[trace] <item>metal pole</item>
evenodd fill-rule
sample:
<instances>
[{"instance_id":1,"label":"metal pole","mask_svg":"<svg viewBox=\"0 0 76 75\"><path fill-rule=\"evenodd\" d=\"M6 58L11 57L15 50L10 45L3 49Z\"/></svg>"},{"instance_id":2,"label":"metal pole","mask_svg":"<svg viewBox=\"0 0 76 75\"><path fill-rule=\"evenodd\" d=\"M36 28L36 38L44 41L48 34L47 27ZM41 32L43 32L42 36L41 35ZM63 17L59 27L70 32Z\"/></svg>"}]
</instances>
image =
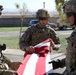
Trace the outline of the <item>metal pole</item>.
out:
<instances>
[{"instance_id":1,"label":"metal pole","mask_svg":"<svg viewBox=\"0 0 76 75\"><path fill-rule=\"evenodd\" d=\"M43 2L43 8L45 8L45 2Z\"/></svg>"}]
</instances>

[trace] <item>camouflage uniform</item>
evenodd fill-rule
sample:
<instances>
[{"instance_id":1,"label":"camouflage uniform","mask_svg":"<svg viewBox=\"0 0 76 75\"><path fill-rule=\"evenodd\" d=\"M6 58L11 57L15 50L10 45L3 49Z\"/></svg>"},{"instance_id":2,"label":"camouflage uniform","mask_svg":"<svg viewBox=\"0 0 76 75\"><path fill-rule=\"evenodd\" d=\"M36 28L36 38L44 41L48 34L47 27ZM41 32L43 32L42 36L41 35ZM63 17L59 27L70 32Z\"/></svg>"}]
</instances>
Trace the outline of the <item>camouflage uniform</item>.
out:
<instances>
[{"instance_id":1,"label":"camouflage uniform","mask_svg":"<svg viewBox=\"0 0 76 75\"><path fill-rule=\"evenodd\" d=\"M66 49L66 69L67 69L65 73L65 75L76 75L76 29L74 29L74 30L70 36L71 37L66 38L67 40L68 45ZM74 18L75 22L74 20L74 24L72 24L72 26L76 26L76 0L70 0L66 3L65 3L63 8L65 13L67 14L65 15L73 14Z\"/></svg>"},{"instance_id":2,"label":"camouflage uniform","mask_svg":"<svg viewBox=\"0 0 76 75\"><path fill-rule=\"evenodd\" d=\"M13 62L4 56L2 57L0 57L0 75L14 75L15 73L17 74L15 75L19 75L16 73L16 71L19 66L20 65L16 62ZM16 65L15 66L15 64L16 64Z\"/></svg>"},{"instance_id":3,"label":"camouflage uniform","mask_svg":"<svg viewBox=\"0 0 76 75\"><path fill-rule=\"evenodd\" d=\"M0 72L0 75L17 75L19 74L15 71L11 70L4 70Z\"/></svg>"},{"instance_id":4,"label":"camouflage uniform","mask_svg":"<svg viewBox=\"0 0 76 75\"><path fill-rule=\"evenodd\" d=\"M69 17L72 16L71 20L72 19L74 15L74 24L73 22L72 26L75 26L75 28L71 35L67 38L66 39L68 44L66 50L66 58L63 59L58 61L58 63L58 66L56 62L57 62L57 61L54 62L53 63L54 66L54 63L56 63L57 67L61 67L66 66L66 72L65 70L64 75L76 75L76 4L76 0L70 0L64 4L63 9L66 14L66 15L69 21Z\"/></svg>"},{"instance_id":5,"label":"camouflage uniform","mask_svg":"<svg viewBox=\"0 0 76 75\"><path fill-rule=\"evenodd\" d=\"M16 71L21 63L22 62L14 62L9 59L5 56L3 55L2 51L6 49L6 44L2 44L4 45L0 45L0 75L18 75Z\"/></svg>"},{"instance_id":6,"label":"camouflage uniform","mask_svg":"<svg viewBox=\"0 0 76 75\"><path fill-rule=\"evenodd\" d=\"M25 48L30 46L34 46L39 43L49 38L51 38L54 42L56 44L60 44L59 38L58 37L55 32L50 26L46 25L48 21L48 20L50 17L47 11L43 9L39 9L36 13L36 17L39 21L39 23L36 25L34 25L28 28L25 32L20 39L19 43L20 49L25 51ZM45 27L39 27L43 25L40 23L40 21L42 21L43 20L47 21L46 22L44 26Z\"/></svg>"},{"instance_id":7,"label":"camouflage uniform","mask_svg":"<svg viewBox=\"0 0 76 75\"><path fill-rule=\"evenodd\" d=\"M35 25L34 25L28 28L22 36L19 43L21 50L24 50L26 47L31 45L34 46L39 43L49 38L53 39L54 43L56 44L60 44L59 38L58 37L54 30L49 26L47 24L46 27L42 28L39 27L39 24Z\"/></svg>"},{"instance_id":8,"label":"camouflage uniform","mask_svg":"<svg viewBox=\"0 0 76 75\"><path fill-rule=\"evenodd\" d=\"M67 70L69 74L67 75L74 75L74 72L76 75L76 28L72 33L70 37L67 38L68 45L66 49L67 49L66 56L66 64Z\"/></svg>"}]
</instances>

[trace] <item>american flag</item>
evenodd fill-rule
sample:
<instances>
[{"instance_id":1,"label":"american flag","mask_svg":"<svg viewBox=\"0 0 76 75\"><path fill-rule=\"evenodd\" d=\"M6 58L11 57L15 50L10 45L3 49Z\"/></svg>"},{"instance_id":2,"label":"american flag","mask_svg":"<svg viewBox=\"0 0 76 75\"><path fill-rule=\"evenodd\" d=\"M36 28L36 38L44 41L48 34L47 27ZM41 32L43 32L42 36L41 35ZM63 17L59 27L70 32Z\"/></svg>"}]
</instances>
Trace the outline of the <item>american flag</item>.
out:
<instances>
[{"instance_id":1,"label":"american flag","mask_svg":"<svg viewBox=\"0 0 76 75\"><path fill-rule=\"evenodd\" d=\"M53 72L52 65L53 64L49 64L50 59L51 61L50 56L50 51L49 53L50 47L50 39L48 39L40 43L35 46L34 45L35 51L35 53L26 55L26 56L22 62L22 63L19 67L17 71L19 75L48 75L48 74Z\"/></svg>"}]
</instances>

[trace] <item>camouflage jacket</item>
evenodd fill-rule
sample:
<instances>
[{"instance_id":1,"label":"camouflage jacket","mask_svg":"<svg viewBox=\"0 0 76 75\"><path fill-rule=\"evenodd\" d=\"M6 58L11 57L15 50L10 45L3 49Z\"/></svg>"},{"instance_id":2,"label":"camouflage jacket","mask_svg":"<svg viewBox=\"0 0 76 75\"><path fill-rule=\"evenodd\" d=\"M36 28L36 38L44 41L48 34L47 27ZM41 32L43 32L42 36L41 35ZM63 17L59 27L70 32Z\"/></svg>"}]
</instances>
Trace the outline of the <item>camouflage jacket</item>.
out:
<instances>
[{"instance_id":1,"label":"camouflage jacket","mask_svg":"<svg viewBox=\"0 0 76 75\"><path fill-rule=\"evenodd\" d=\"M49 38L51 38L54 42L56 44L60 44L60 41L57 35L54 30L54 28L53 30L50 26L46 25L44 28L40 28L38 24L36 25L34 25L28 28L25 32L20 39L19 44L21 50L24 50L26 47L31 45L34 46L39 43Z\"/></svg>"},{"instance_id":2,"label":"camouflage jacket","mask_svg":"<svg viewBox=\"0 0 76 75\"><path fill-rule=\"evenodd\" d=\"M76 28L72 33L70 37L67 38L68 45L66 49L67 49L66 52L67 50L66 55L66 66L69 73L75 70L76 70Z\"/></svg>"}]
</instances>

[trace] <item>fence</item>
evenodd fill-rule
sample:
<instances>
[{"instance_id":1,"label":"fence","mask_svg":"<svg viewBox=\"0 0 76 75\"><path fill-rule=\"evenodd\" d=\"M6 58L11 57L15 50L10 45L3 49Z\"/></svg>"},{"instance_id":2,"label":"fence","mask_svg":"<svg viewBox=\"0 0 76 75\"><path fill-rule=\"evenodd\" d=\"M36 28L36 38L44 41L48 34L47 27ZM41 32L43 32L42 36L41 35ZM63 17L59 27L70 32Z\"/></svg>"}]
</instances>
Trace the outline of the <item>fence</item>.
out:
<instances>
[{"instance_id":1,"label":"fence","mask_svg":"<svg viewBox=\"0 0 76 75\"><path fill-rule=\"evenodd\" d=\"M21 23L21 18L17 17L12 17L8 18L10 17L3 18L5 17L2 18L1 16L0 21L0 27L20 27ZM24 18L23 21L23 26L28 26L30 21L31 20L36 18L34 17L26 17L28 18ZM51 22L55 23L57 19L57 17L53 17L49 19L49 22Z\"/></svg>"}]
</instances>

